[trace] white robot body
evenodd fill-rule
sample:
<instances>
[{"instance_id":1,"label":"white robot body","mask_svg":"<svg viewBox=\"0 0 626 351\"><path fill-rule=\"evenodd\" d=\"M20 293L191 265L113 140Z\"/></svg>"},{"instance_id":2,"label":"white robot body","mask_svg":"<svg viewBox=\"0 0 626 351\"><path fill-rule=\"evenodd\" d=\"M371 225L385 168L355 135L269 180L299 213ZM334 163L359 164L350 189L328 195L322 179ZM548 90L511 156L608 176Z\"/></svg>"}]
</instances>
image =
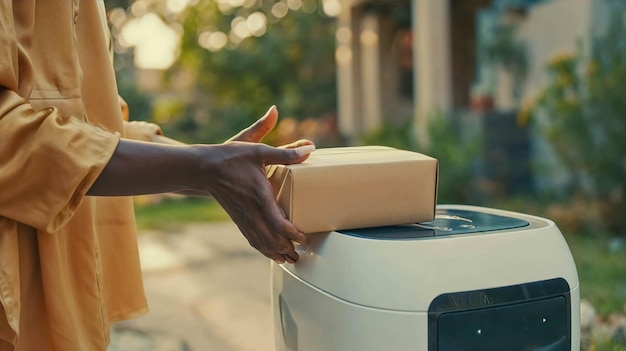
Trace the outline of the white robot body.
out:
<instances>
[{"instance_id":1,"label":"white robot body","mask_svg":"<svg viewBox=\"0 0 626 351\"><path fill-rule=\"evenodd\" d=\"M418 351L493 350L579 351L579 301L578 278L574 262L566 242L554 223L546 219L512 212L469 206L448 205L438 207L437 219L432 222L412 225L349 230L311 235L309 251L302 255L297 264L272 265L272 293L277 351L347 351L414 350Z\"/></svg>"}]
</instances>

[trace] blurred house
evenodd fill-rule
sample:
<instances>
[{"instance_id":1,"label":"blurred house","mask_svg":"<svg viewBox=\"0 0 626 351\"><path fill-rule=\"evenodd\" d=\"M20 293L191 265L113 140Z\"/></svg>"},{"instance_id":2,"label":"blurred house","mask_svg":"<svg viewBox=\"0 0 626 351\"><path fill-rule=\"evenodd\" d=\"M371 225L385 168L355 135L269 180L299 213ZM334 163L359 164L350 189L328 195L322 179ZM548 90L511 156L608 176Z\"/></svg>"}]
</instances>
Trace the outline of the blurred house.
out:
<instances>
[{"instance_id":1,"label":"blurred house","mask_svg":"<svg viewBox=\"0 0 626 351\"><path fill-rule=\"evenodd\" d=\"M603 30L608 14L605 0L349 0L344 3L338 24L336 58L338 67L339 125L341 132L353 141L385 124L412 125L417 138L428 143L427 126L429 118L439 112L453 115L460 128L482 131L485 136L485 154L477 165L484 178L500 184L503 195L514 190L525 191L536 186L529 163L536 157L548 157L537 136L523 126L518 125L517 116L524 98L536 94L545 82L545 65L553 55L564 52L574 52L581 45L587 49L593 35ZM555 182L542 179L540 183Z\"/></svg>"},{"instance_id":2,"label":"blurred house","mask_svg":"<svg viewBox=\"0 0 626 351\"><path fill-rule=\"evenodd\" d=\"M508 110L517 108L515 98L511 92L513 83L507 68L487 60L482 52L498 26L509 24L516 27L515 39L524 44L529 68L525 74L522 94L537 91L543 82L544 65L551 56L562 51L574 51L579 43L588 43L594 33L602 30L606 17L606 8L601 0L349 0L344 3L338 20L336 58L339 71L340 117L341 129L346 135L355 136L379 127L383 121L395 121L414 117L420 126L422 118L437 109L450 110L468 109L473 103L486 105L479 108ZM505 52L506 47L502 47L500 55L513 54ZM486 97L493 101L477 101Z\"/></svg>"}]
</instances>

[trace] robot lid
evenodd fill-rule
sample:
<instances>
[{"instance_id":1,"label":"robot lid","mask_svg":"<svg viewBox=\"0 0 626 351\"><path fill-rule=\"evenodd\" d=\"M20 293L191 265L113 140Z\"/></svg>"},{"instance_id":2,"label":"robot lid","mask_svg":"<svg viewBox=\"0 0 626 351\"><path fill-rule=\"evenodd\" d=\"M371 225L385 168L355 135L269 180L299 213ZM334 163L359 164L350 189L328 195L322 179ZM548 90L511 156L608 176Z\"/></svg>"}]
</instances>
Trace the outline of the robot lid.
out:
<instances>
[{"instance_id":1,"label":"robot lid","mask_svg":"<svg viewBox=\"0 0 626 351\"><path fill-rule=\"evenodd\" d=\"M323 291L351 303L370 307L401 311L427 311L431 301L439 295L445 293L491 288L557 278L564 278L573 290L578 284L576 269L570 251L559 230L553 222L542 218L510 212L477 207L449 205L438 207L437 219L432 222L412 225L348 230L310 235L310 250L294 265L285 264L281 267L294 276Z\"/></svg>"},{"instance_id":2,"label":"robot lid","mask_svg":"<svg viewBox=\"0 0 626 351\"><path fill-rule=\"evenodd\" d=\"M390 240L395 240L402 239L406 240L413 239L423 239L435 236L458 235L477 233L485 233L493 231L505 231L530 226L529 222L521 218L508 217L491 213L451 208L447 209L438 209L435 221L406 225L390 226L370 228L366 228L338 231L338 233L369 239Z\"/></svg>"}]
</instances>

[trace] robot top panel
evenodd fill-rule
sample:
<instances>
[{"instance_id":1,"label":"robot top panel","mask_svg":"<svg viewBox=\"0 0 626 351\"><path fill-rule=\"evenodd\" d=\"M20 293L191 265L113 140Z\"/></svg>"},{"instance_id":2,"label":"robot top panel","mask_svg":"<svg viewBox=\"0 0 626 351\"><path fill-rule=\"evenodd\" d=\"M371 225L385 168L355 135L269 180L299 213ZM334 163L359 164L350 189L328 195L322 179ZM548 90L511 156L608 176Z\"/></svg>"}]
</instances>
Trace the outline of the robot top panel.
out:
<instances>
[{"instance_id":1,"label":"robot top panel","mask_svg":"<svg viewBox=\"0 0 626 351\"><path fill-rule=\"evenodd\" d=\"M338 231L342 234L370 239L389 240L416 239L450 235L456 235L497 231L508 230L525 227L531 224L524 219L511 217L489 213L460 209L438 209L434 221L407 225L390 226L344 230Z\"/></svg>"}]
</instances>

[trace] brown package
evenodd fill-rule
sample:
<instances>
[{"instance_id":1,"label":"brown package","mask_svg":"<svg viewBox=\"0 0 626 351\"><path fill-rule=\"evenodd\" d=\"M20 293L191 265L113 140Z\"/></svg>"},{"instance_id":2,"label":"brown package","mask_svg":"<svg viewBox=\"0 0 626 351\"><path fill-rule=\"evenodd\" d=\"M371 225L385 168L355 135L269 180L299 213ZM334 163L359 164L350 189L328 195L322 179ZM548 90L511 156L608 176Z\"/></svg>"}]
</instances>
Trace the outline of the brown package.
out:
<instances>
[{"instance_id":1,"label":"brown package","mask_svg":"<svg viewBox=\"0 0 626 351\"><path fill-rule=\"evenodd\" d=\"M438 174L438 161L425 155L409 151L380 146L363 146L320 149L313 152L308 160L300 164L290 165L275 165L268 167L268 178L274 190L278 202L288 218L303 233L325 232L335 230L414 223L434 220Z\"/></svg>"}]
</instances>

